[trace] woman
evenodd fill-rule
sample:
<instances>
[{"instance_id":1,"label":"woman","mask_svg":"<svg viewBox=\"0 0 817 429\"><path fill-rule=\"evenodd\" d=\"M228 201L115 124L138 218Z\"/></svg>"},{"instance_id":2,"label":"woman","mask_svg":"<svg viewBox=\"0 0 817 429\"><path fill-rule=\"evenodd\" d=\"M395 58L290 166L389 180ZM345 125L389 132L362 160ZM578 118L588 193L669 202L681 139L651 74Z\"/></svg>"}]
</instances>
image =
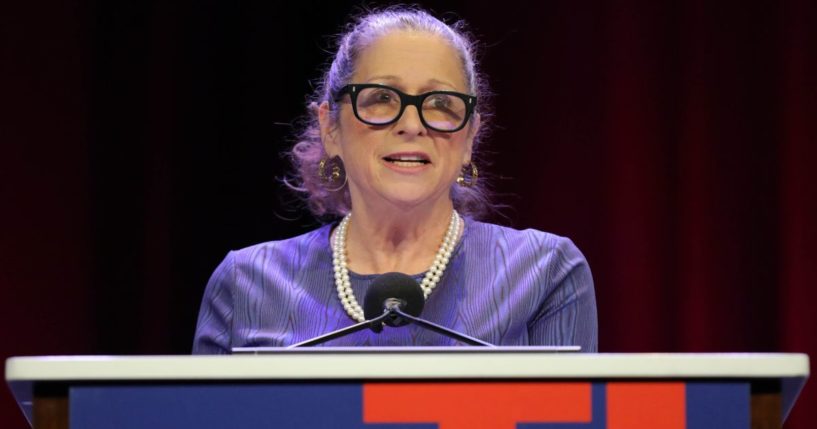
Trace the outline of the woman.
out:
<instances>
[{"instance_id":1,"label":"woman","mask_svg":"<svg viewBox=\"0 0 817 429\"><path fill-rule=\"evenodd\" d=\"M265 243L229 253L208 283L200 312L193 353L228 353L232 347L287 346L364 320L359 303L373 279L384 272L408 272L420 283L427 301L421 317L497 345L581 345L583 351L596 351L596 308L591 275L585 259L569 239L534 230L519 231L472 220L488 204L475 161L481 129L479 98L486 92L473 57L473 45L459 25L449 26L421 10L399 7L373 12L359 18L341 38L336 54L311 107L311 122L291 153L297 172L297 189L306 193L309 205L316 215L342 215L342 220L289 240ZM326 343L333 346L406 346L458 344L453 340L412 325L376 333L366 330Z\"/></svg>"}]
</instances>

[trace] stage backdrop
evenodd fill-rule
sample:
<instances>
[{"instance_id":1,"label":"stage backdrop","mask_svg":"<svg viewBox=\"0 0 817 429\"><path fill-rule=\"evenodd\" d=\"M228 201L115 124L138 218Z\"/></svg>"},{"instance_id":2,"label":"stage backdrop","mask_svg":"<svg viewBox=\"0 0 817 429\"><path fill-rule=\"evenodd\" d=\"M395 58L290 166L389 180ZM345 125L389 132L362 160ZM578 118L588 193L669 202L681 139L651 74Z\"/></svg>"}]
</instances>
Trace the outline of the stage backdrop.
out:
<instances>
[{"instance_id":1,"label":"stage backdrop","mask_svg":"<svg viewBox=\"0 0 817 429\"><path fill-rule=\"evenodd\" d=\"M775 2L734 0L553 2L428 2L426 6L447 17L465 17L484 44L483 62L494 89L490 165L479 166L494 176L499 201L511 207L492 220L520 228L536 228L571 237L585 253L594 272L600 319L601 352L807 352L817 360L817 156L817 3L810 0ZM210 273L229 249L298 234L318 225L280 184L287 167L280 153L292 144L293 124L304 110L304 100L324 61L329 38L355 7L351 3L308 0L277 2L107 0L66 2L6 2L0 15L0 106L2 229L0 236L0 289L2 337L0 355L189 353L199 300ZM810 382L786 427L803 429L817 426L816 385ZM0 390L0 427L26 427L5 387Z\"/></svg>"}]
</instances>

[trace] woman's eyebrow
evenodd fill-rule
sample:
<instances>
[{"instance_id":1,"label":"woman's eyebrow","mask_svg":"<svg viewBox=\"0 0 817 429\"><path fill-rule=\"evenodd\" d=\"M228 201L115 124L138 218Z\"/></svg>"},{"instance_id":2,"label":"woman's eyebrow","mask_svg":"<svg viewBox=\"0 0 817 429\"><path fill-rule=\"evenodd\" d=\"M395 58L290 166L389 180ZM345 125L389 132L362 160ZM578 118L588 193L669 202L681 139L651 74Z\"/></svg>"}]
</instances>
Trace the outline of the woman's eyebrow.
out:
<instances>
[{"instance_id":1,"label":"woman's eyebrow","mask_svg":"<svg viewBox=\"0 0 817 429\"><path fill-rule=\"evenodd\" d=\"M377 80L395 81L399 81L400 79L399 77L392 75L377 75L379 76L374 76L370 77L367 79L368 81Z\"/></svg>"},{"instance_id":2,"label":"woman's eyebrow","mask_svg":"<svg viewBox=\"0 0 817 429\"><path fill-rule=\"evenodd\" d=\"M451 88L456 89L456 86L449 82L433 78L428 81L431 84L435 84L447 86Z\"/></svg>"},{"instance_id":3,"label":"woman's eyebrow","mask_svg":"<svg viewBox=\"0 0 817 429\"><path fill-rule=\"evenodd\" d=\"M432 87L435 85L441 85L446 86L452 89L458 88L450 82L434 78L427 80L426 85L423 86L424 89ZM403 80L399 77L394 75L378 75L367 78L367 81L372 81L377 80L388 81L391 83L395 83Z\"/></svg>"}]
</instances>

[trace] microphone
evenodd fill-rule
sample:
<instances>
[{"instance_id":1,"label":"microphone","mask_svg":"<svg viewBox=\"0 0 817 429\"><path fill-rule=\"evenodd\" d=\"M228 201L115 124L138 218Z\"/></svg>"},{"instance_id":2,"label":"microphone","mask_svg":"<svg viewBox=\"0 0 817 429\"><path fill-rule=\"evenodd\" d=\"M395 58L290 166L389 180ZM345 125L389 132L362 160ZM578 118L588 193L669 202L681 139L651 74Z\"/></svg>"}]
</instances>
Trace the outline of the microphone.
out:
<instances>
[{"instance_id":1,"label":"microphone","mask_svg":"<svg viewBox=\"0 0 817 429\"><path fill-rule=\"evenodd\" d=\"M491 347L494 345L434 323L419 317L425 302L424 294L419 284L411 277L402 273L393 272L384 274L373 281L364 299L364 317L370 321L369 326L374 332L381 332L384 324L395 327L403 326L410 323L414 323L421 327L470 345Z\"/></svg>"},{"instance_id":2,"label":"microphone","mask_svg":"<svg viewBox=\"0 0 817 429\"><path fill-rule=\"evenodd\" d=\"M388 311L389 316L383 320L384 324L394 327L403 326L412 322L391 310L398 309L417 318L421 314L425 301L423 291L417 282L411 277L405 274L396 272L391 272L382 275L375 279L370 286L364 298L363 310L365 320L372 320ZM382 324L371 325L373 331L378 332L382 331Z\"/></svg>"},{"instance_id":3,"label":"microphone","mask_svg":"<svg viewBox=\"0 0 817 429\"><path fill-rule=\"evenodd\" d=\"M413 278L403 273L392 272L381 275L372 282L364 298L364 321L287 347L293 348L317 345L368 328L377 333L381 333L384 324L394 327L398 327L413 323L421 327L454 339L469 345L495 347L491 344L434 323L419 317L425 304L425 298L421 287Z\"/></svg>"}]
</instances>

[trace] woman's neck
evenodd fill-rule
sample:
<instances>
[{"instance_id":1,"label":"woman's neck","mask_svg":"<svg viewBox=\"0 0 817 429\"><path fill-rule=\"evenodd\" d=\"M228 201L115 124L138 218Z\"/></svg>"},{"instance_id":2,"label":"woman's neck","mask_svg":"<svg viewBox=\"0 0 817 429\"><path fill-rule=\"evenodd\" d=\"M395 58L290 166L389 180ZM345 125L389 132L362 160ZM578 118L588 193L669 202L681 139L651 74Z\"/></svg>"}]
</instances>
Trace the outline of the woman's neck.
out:
<instances>
[{"instance_id":1,"label":"woman's neck","mask_svg":"<svg viewBox=\"0 0 817 429\"><path fill-rule=\"evenodd\" d=\"M417 274L426 271L431 264L442 242L450 222L453 206L450 200L446 200L432 207L420 207L404 210L399 209L385 210L364 204L355 205L354 213L348 228L346 243L347 258L350 270L362 274L377 274L394 271L410 274Z\"/></svg>"}]
</instances>

